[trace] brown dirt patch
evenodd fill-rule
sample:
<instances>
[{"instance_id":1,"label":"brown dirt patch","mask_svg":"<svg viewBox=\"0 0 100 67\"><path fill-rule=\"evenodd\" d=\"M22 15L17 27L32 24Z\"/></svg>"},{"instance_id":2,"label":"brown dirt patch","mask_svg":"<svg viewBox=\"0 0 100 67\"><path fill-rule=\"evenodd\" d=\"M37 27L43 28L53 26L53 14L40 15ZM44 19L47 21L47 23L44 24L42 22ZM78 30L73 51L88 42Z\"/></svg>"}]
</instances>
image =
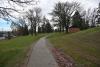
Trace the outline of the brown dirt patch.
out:
<instances>
[{"instance_id":1,"label":"brown dirt patch","mask_svg":"<svg viewBox=\"0 0 100 67\"><path fill-rule=\"evenodd\" d=\"M70 56L66 55L60 50L56 48L51 48L53 54L56 60L56 61L60 67L75 67L74 61L73 60Z\"/></svg>"}]
</instances>

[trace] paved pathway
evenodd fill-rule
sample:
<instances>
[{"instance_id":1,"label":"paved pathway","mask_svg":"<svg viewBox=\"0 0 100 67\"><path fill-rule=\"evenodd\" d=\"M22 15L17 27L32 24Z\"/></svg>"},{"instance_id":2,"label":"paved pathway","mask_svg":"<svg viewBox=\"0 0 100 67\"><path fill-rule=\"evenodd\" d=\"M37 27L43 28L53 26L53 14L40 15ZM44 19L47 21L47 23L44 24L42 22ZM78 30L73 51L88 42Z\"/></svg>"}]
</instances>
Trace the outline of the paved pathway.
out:
<instances>
[{"instance_id":1,"label":"paved pathway","mask_svg":"<svg viewBox=\"0 0 100 67\"><path fill-rule=\"evenodd\" d=\"M27 67L58 67L58 65L55 60L51 52L47 46L47 43L45 37L42 38L37 42L33 48L31 56L29 59L29 61Z\"/></svg>"}]
</instances>

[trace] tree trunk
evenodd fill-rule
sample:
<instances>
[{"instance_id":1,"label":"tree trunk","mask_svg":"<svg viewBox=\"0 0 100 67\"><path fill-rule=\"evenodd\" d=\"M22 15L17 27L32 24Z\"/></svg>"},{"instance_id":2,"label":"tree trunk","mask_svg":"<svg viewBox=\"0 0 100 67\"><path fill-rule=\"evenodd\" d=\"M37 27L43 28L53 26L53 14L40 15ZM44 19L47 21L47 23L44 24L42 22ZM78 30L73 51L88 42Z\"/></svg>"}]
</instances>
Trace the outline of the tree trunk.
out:
<instances>
[{"instance_id":1,"label":"tree trunk","mask_svg":"<svg viewBox=\"0 0 100 67\"><path fill-rule=\"evenodd\" d=\"M34 33L36 37L37 34L36 29L36 25L34 28Z\"/></svg>"},{"instance_id":2,"label":"tree trunk","mask_svg":"<svg viewBox=\"0 0 100 67\"><path fill-rule=\"evenodd\" d=\"M66 26L66 33L68 33L68 26Z\"/></svg>"},{"instance_id":3,"label":"tree trunk","mask_svg":"<svg viewBox=\"0 0 100 67\"><path fill-rule=\"evenodd\" d=\"M59 27L59 32L61 32L61 24Z\"/></svg>"}]
</instances>

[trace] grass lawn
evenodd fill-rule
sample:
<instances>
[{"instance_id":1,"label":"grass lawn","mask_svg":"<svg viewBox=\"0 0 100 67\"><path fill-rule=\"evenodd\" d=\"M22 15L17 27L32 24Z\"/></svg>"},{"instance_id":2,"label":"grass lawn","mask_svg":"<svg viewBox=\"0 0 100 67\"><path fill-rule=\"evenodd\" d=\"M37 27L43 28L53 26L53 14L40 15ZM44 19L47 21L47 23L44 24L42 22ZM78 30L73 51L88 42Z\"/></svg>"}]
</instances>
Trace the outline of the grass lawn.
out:
<instances>
[{"instance_id":1,"label":"grass lawn","mask_svg":"<svg viewBox=\"0 0 100 67\"><path fill-rule=\"evenodd\" d=\"M100 67L100 27L96 27L98 28L94 28L79 32L70 34L58 33L54 33L49 37L48 38L54 46L55 47L62 50L65 54L71 56L73 59L75 63L76 67Z\"/></svg>"},{"instance_id":2,"label":"grass lawn","mask_svg":"<svg viewBox=\"0 0 100 67\"><path fill-rule=\"evenodd\" d=\"M18 65L25 59L27 52L32 43L34 42L41 37L45 35L42 34L41 35L35 36L25 36L17 37L13 39L9 40L4 40L0 41L0 67L20 67Z\"/></svg>"}]
</instances>

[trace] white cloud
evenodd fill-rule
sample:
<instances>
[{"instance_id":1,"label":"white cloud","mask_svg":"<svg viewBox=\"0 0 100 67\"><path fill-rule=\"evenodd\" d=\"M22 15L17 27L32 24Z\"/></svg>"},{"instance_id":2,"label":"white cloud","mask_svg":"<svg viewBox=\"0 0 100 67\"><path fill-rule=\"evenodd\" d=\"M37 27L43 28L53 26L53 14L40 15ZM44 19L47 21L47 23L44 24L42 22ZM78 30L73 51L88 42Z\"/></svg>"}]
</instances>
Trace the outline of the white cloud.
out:
<instances>
[{"instance_id":1,"label":"white cloud","mask_svg":"<svg viewBox=\"0 0 100 67\"><path fill-rule=\"evenodd\" d=\"M49 19L52 17L47 13L49 13L53 10L55 3L60 2L58 1L63 2L67 2L65 1L71 2L76 1L81 3L81 4L84 8L85 9L92 8L96 8L97 7L99 2L100 2L100 0L39 0L40 2L37 6L41 7L42 9L42 14L44 15ZM15 7L20 10L21 8L21 10L26 11L29 9L34 7L34 4L33 6L29 6L25 7L24 8L24 10L23 9L23 8L18 7ZM1 0L0 2L0 6L10 6L8 4L4 3L3 4L4 0ZM15 16L18 16L23 14L13 13L11 13ZM6 30L10 30L11 29L5 28ZM6 1L7 0L5 0L5 1Z\"/></svg>"},{"instance_id":2,"label":"white cloud","mask_svg":"<svg viewBox=\"0 0 100 67\"><path fill-rule=\"evenodd\" d=\"M70 2L77 1L75 2L80 2L81 3L81 7L82 5L85 10L89 8L96 8L97 7L99 2L100 2L100 0L40 0L40 4L37 6L40 6L42 9L43 15L49 16L47 17L50 18L50 15L47 13L49 13L53 10L55 3L60 2L58 1L62 2L66 2L66 1Z\"/></svg>"}]
</instances>

